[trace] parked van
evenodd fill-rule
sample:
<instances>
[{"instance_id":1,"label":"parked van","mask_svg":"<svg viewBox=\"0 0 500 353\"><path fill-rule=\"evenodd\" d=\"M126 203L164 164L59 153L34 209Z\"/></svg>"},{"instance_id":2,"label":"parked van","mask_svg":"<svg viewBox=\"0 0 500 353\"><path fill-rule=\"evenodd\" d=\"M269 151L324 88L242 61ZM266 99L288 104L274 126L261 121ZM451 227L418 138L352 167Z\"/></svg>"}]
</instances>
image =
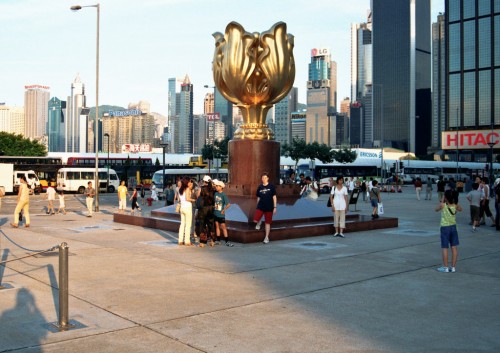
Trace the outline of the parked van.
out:
<instances>
[{"instance_id":1,"label":"parked van","mask_svg":"<svg viewBox=\"0 0 500 353\"><path fill-rule=\"evenodd\" d=\"M81 194L84 193L89 181L92 181L95 185L95 168L62 168L58 170L57 177L57 184L56 188L59 190L63 190L69 192L77 192ZM109 168L109 175L107 168L98 168L99 185L101 191L101 189L114 194L120 184L118 176L115 170Z\"/></svg>"}]
</instances>

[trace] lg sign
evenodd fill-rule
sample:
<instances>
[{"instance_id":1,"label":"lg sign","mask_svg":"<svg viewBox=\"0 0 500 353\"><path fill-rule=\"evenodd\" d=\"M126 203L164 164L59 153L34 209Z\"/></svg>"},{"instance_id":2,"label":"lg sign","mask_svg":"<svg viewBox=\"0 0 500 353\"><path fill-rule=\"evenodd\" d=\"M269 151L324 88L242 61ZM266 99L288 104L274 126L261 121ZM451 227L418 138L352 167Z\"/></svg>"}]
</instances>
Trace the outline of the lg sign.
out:
<instances>
[{"instance_id":1,"label":"lg sign","mask_svg":"<svg viewBox=\"0 0 500 353\"><path fill-rule=\"evenodd\" d=\"M495 143L495 147L499 144L500 130L474 130L470 131L448 131L442 132L442 149L456 149L458 144L458 149L482 149L489 148L488 143L492 142Z\"/></svg>"},{"instance_id":2,"label":"lg sign","mask_svg":"<svg viewBox=\"0 0 500 353\"><path fill-rule=\"evenodd\" d=\"M312 57L321 56L326 56L330 54L329 51L329 49L325 48L313 48L311 51L311 55Z\"/></svg>"}]
</instances>

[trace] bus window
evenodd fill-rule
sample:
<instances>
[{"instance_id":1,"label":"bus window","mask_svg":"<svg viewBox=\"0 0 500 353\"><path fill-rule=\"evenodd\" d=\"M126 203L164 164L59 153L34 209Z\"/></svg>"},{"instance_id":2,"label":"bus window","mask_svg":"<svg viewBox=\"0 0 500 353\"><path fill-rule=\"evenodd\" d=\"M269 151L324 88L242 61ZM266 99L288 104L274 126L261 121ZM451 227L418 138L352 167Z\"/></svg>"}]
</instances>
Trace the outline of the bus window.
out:
<instances>
[{"instance_id":1,"label":"bus window","mask_svg":"<svg viewBox=\"0 0 500 353\"><path fill-rule=\"evenodd\" d=\"M80 172L72 172L68 171L67 174L67 180L79 180L80 178Z\"/></svg>"},{"instance_id":2,"label":"bus window","mask_svg":"<svg viewBox=\"0 0 500 353\"><path fill-rule=\"evenodd\" d=\"M117 174L110 173L110 180L118 180L118 178Z\"/></svg>"},{"instance_id":3,"label":"bus window","mask_svg":"<svg viewBox=\"0 0 500 353\"><path fill-rule=\"evenodd\" d=\"M100 180L106 180L107 178L107 172L98 172L98 176Z\"/></svg>"},{"instance_id":4,"label":"bus window","mask_svg":"<svg viewBox=\"0 0 500 353\"><path fill-rule=\"evenodd\" d=\"M92 172L82 172L81 174L81 178L85 180L94 180L94 173Z\"/></svg>"}]
</instances>

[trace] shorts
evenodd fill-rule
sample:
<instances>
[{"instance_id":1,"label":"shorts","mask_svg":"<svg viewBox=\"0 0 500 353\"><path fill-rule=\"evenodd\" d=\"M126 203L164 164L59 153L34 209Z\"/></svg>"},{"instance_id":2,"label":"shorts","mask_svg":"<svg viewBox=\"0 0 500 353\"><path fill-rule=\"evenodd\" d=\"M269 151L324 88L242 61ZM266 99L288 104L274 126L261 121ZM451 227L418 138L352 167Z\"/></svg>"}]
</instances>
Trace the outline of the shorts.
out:
<instances>
[{"instance_id":1,"label":"shorts","mask_svg":"<svg viewBox=\"0 0 500 353\"><path fill-rule=\"evenodd\" d=\"M378 200L376 199L371 199L370 202L371 202L371 206L374 207L378 207Z\"/></svg>"},{"instance_id":2,"label":"shorts","mask_svg":"<svg viewBox=\"0 0 500 353\"><path fill-rule=\"evenodd\" d=\"M219 217L214 215L214 221L220 224L225 223L225 217Z\"/></svg>"},{"instance_id":3,"label":"shorts","mask_svg":"<svg viewBox=\"0 0 500 353\"><path fill-rule=\"evenodd\" d=\"M119 202L119 209L122 210L122 209L125 210L126 208L126 198L122 199L120 199Z\"/></svg>"},{"instance_id":4,"label":"shorts","mask_svg":"<svg viewBox=\"0 0 500 353\"><path fill-rule=\"evenodd\" d=\"M457 230L456 225L452 225L450 226L441 226L440 230L441 234L441 248L446 249L448 249L451 244L452 248L454 246L458 246L459 244L458 234Z\"/></svg>"},{"instance_id":5,"label":"shorts","mask_svg":"<svg viewBox=\"0 0 500 353\"><path fill-rule=\"evenodd\" d=\"M470 212L471 220L474 221L478 221L479 223L480 217L480 207L472 205L470 207Z\"/></svg>"},{"instance_id":6,"label":"shorts","mask_svg":"<svg viewBox=\"0 0 500 353\"><path fill-rule=\"evenodd\" d=\"M257 208L254 217L254 222L259 222L264 214L265 220L265 224L271 224L272 222L273 215L273 211L263 211Z\"/></svg>"}]
</instances>

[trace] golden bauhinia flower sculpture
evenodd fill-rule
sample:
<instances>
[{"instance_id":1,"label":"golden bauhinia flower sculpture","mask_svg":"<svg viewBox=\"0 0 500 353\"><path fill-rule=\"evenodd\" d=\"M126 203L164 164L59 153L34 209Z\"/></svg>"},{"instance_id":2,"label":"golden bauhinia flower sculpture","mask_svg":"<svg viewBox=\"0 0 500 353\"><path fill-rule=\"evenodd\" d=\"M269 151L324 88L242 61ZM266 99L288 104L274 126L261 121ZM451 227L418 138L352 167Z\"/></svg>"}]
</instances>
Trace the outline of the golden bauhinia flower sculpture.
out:
<instances>
[{"instance_id":1,"label":"golden bauhinia flower sculpture","mask_svg":"<svg viewBox=\"0 0 500 353\"><path fill-rule=\"evenodd\" d=\"M274 139L274 133L265 123L267 113L271 107L285 97L293 86L295 75L295 64L293 55L294 39L293 35L286 33L286 23L278 22L267 31L260 33L248 33L238 22L231 22L227 26L224 34L218 32L213 34L216 40L213 64L213 73L215 85L223 96L240 108L245 122L234 132L234 139L241 139L270 140Z\"/></svg>"}]
</instances>

